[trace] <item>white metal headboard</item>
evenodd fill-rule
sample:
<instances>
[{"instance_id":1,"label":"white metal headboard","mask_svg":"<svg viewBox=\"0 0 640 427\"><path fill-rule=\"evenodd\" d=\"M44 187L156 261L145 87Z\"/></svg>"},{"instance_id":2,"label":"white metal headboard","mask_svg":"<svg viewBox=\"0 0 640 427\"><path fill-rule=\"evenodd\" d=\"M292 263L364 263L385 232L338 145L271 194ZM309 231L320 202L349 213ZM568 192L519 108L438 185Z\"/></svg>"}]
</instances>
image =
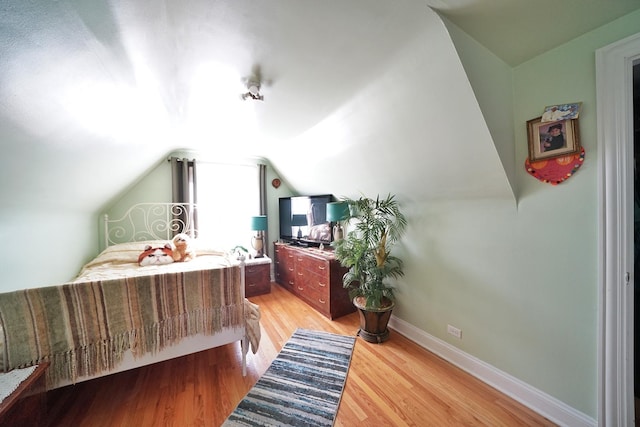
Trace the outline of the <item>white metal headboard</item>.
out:
<instances>
[{"instance_id":1,"label":"white metal headboard","mask_svg":"<svg viewBox=\"0 0 640 427\"><path fill-rule=\"evenodd\" d=\"M153 240L171 240L177 233L184 233L194 237L198 236L195 227L195 219L197 215L197 205L185 203L140 203L132 206L118 219L109 219L108 213L104 215L104 232L105 246L110 246L114 244L136 241Z\"/></svg>"}]
</instances>

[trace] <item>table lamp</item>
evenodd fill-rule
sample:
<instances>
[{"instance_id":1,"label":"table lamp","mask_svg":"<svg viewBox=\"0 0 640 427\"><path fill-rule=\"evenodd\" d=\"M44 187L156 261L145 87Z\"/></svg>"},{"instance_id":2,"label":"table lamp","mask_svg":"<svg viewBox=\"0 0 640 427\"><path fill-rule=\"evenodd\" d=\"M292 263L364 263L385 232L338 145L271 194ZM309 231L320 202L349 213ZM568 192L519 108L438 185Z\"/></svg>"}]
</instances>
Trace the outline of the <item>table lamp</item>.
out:
<instances>
[{"instance_id":1,"label":"table lamp","mask_svg":"<svg viewBox=\"0 0 640 427\"><path fill-rule=\"evenodd\" d=\"M326 208L326 214L328 222L335 222L333 229L334 240L342 240L344 237L344 231L342 226L340 222L344 220L348 217L349 211L349 207L348 203L341 201L337 202L333 202L327 203Z\"/></svg>"},{"instance_id":2,"label":"table lamp","mask_svg":"<svg viewBox=\"0 0 640 427\"><path fill-rule=\"evenodd\" d=\"M307 218L305 214L293 214L292 217L292 226L297 226L298 228L297 238L301 240L302 236L301 227L307 225Z\"/></svg>"},{"instance_id":3,"label":"table lamp","mask_svg":"<svg viewBox=\"0 0 640 427\"><path fill-rule=\"evenodd\" d=\"M260 258L264 256L263 249L264 248L263 241L263 231L267 229L267 218L264 214L259 216L253 216L251 219L251 229L256 231L256 235L252 237L252 245L256 252L256 258Z\"/></svg>"}]
</instances>

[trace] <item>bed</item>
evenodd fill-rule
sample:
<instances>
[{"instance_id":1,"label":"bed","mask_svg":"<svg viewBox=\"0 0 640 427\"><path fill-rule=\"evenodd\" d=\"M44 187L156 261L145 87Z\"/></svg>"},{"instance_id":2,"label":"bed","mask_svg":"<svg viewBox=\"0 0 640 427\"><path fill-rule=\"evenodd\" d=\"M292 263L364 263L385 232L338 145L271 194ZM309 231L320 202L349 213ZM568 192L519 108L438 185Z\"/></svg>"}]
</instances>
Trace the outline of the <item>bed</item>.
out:
<instances>
[{"instance_id":1,"label":"bed","mask_svg":"<svg viewBox=\"0 0 640 427\"><path fill-rule=\"evenodd\" d=\"M199 236L193 228L193 219L197 213L197 205L143 203L131 207L117 220L104 216L104 251L84 266L76 278L65 284L17 291L0 294L0 369L4 372L49 361L47 380L49 390L55 388L236 342L240 344L242 374L246 376L246 358L249 348L255 353L260 340L259 307L246 299L244 293L244 260L214 246ZM192 237L191 244L196 253L195 258L187 262L140 266L137 259L147 246L159 247L170 242L173 235L184 232Z\"/></svg>"}]
</instances>

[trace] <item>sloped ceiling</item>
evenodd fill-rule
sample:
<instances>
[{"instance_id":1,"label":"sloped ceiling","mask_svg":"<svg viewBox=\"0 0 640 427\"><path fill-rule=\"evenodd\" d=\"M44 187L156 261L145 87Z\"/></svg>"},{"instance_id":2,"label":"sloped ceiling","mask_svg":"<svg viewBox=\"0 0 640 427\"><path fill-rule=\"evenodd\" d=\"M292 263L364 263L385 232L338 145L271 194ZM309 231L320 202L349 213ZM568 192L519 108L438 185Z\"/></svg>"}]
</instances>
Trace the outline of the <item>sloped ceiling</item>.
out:
<instances>
[{"instance_id":1,"label":"sloped ceiling","mask_svg":"<svg viewBox=\"0 0 640 427\"><path fill-rule=\"evenodd\" d=\"M614 0L608 1L588 0L426 0L430 5L511 66L516 66L536 56L640 8L639 2L635 0Z\"/></svg>"},{"instance_id":2,"label":"sloped ceiling","mask_svg":"<svg viewBox=\"0 0 640 427\"><path fill-rule=\"evenodd\" d=\"M504 195L511 191L470 88L442 23L429 7L448 18L512 66L639 7L638 1L585 2L581 0L430 0L343 0L339 1L275 0L264 2L229 0L100 1L96 0L6 0L0 3L0 138L3 156L0 165L2 207L97 210L171 151L183 148L223 155L261 156L270 159L284 179L301 192L321 191L347 195L359 191L406 188L413 198L425 199L447 193L463 197L484 188L487 196ZM239 102L242 80L258 65L264 78L264 102ZM438 100L458 96L457 114L464 114L470 124L465 130L451 121L450 110L439 108L431 96ZM402 173L387 175L383 158L409 163ZM471 187L468 174L485 177ZM456 174L449 165L458 164Z\"/></svg>"}]
</instances>

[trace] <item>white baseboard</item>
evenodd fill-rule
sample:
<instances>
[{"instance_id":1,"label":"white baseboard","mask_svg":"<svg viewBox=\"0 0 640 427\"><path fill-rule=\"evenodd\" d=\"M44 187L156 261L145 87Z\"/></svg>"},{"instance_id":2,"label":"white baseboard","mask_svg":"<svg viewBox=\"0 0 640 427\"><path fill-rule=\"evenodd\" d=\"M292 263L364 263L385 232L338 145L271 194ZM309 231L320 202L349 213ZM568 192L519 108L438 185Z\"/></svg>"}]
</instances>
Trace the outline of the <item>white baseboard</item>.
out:
<instances>
[{"instance_id":1,"label":"white baseboard","mask_svg":"<svg viewBox=\"0 0 640 427\"><path fill-rule=\"evenodd\" d=\"M451 345L392 315L388 326L428 350L524 405L552 421L562 426L596 426L596 420L577 410L557 399L488 364L475 357L468 354Z\"/></svg>"}]
</instances>

